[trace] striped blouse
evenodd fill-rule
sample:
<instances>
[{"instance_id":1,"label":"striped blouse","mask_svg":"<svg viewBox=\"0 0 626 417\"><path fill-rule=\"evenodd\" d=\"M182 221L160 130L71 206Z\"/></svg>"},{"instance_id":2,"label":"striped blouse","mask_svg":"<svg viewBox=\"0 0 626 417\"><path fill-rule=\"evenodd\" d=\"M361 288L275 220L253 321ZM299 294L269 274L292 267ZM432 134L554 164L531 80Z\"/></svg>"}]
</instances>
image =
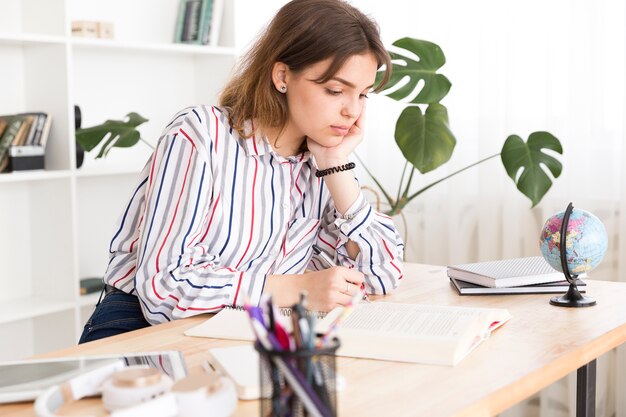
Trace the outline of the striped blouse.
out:
<instances>
[{"instance_id":1,"label":"striped blouse","mask_svg":"<svg viewBox=\"0 0 626 417\"><path fill-rule=\"evenodd\" d=\"M165 129L152 156L143 170L138 183L119 220L109 248L110 260L105 276L105 282L128 293L136 293L141 303L146 320L153 324L203 313L215 312L228 305L242 305L245 299L257 304L263 292L266 276L277 274L296 274L324 268L311 250L316 243L340 265L358 268L365 276L366 290L373 294L385 294L397 287L402 276L402 258L403 244L390 218L374 211L362 194L343 216L337 213L323 179L314 176L315 168L309 152L291 157L283 157L274 152L266 139L242 138L229 125L225 114L219 107L195 106L184 110L177 114ZM355 261L348 257L345 244L350 239L358 244L360 252Z\"/></svg>"}]
</instances>

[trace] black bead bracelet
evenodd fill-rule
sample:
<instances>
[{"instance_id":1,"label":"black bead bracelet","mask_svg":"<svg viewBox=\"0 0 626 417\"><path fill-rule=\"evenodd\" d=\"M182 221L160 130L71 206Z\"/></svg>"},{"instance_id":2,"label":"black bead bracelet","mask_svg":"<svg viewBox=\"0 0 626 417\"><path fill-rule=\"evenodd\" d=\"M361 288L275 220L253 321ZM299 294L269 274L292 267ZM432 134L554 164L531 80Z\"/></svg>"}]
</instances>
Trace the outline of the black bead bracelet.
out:
<instances>
[{"instance_id":1,"label":"black bead bracelet","mask_svg":"<svg viewBox=\"0 0 626 417\"><path fill-rule=\"evenodd\" d=\"M346 164L335 167L328 168L323 170L318 170L315 175L319 178L330 174L354 169L355 167L355 162L351 162Z\"/></svg>"}]
</instances>

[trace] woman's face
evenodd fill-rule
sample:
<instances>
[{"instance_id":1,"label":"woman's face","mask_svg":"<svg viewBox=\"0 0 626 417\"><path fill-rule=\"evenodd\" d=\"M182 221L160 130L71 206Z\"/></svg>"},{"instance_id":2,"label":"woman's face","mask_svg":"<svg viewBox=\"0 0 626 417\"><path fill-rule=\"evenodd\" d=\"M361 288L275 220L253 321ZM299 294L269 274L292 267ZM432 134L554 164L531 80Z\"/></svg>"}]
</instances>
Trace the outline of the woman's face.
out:
<instances>
[{"instance_id":1,"label":"woman's face","mask_svg":"<svg viewBox=\"0 0 626 417\"><path fill-rule=\"evenodd\" d=\"M289 113L286 132L294 137L308 137L325 147L332 147L339 144L360 115L363 109L367 94L374 84L378 64L372 53L360 55L354 55L346 60L344 64L334 76L325 83L319 84L314 80L318 80L331 63L331 58L312 65L296 74L287 70L285 81L287 86L287 98Z\"/></svg>"}]
</instances>

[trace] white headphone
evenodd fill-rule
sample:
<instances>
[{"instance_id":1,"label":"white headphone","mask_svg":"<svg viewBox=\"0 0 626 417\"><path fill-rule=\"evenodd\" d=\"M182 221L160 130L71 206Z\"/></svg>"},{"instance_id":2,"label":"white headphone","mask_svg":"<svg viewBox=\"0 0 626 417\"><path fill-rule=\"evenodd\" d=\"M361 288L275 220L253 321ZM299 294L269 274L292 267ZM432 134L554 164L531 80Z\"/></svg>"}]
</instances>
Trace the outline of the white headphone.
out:
<instances>
[{"instance_id":1,"label":"white headphone","mask_svg":"<svg viewBox=\"0 0 626 417\"><path fill-rule=\"evenodd\" d=\"M85 397L101 394L104 407L111 412L110 417L228 417L233 413L237 402L236 390L233 382L228 378L206 373L184 378L175 383L170 377L153 368L142 366L125 367L120 359L86 372L60 385L51 387L38 396L34 404L36 415L40 417L56 417L56 412L63 404Z\"/></svg>"}]
</instances>

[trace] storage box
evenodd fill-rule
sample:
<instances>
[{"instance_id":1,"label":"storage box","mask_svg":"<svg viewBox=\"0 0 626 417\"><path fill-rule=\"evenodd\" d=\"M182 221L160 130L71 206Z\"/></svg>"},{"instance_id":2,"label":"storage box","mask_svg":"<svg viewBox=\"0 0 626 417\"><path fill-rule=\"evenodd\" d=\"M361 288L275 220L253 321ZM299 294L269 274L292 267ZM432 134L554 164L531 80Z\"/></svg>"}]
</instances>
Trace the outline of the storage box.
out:
<instances>
[{"instance_id":1,"label":"storage box","mask_svg":"<svg viewBox=\"0 0 626 417\"><path fill-rule=\"evenodd\" d=\"M43 146L12 146L9 150L9 169L13 171L33 170L44 169L44 160L45 150Z\"/></svg>"},{"instance_id":2,"label":"storage box","mask_svg":"<svg viewBox=\"0 0 626 417\"><path fill-rule=\"evenodd\" d=\"M94 38L113 39L114 35L114 27L113 23L108 22L90 21L72 21L72 36Z\"/></svg>"},{"instance_id":3,"label":"storage box","mask_svg":"<svg viewBox=\"0 0 626 417\"><path fill-rule=\"evenodd\" d=\"M98 22L94 21L72 21L72 36L84 37L93 38L97 38L99 35Z\"/></svg>"}]
</instances>

